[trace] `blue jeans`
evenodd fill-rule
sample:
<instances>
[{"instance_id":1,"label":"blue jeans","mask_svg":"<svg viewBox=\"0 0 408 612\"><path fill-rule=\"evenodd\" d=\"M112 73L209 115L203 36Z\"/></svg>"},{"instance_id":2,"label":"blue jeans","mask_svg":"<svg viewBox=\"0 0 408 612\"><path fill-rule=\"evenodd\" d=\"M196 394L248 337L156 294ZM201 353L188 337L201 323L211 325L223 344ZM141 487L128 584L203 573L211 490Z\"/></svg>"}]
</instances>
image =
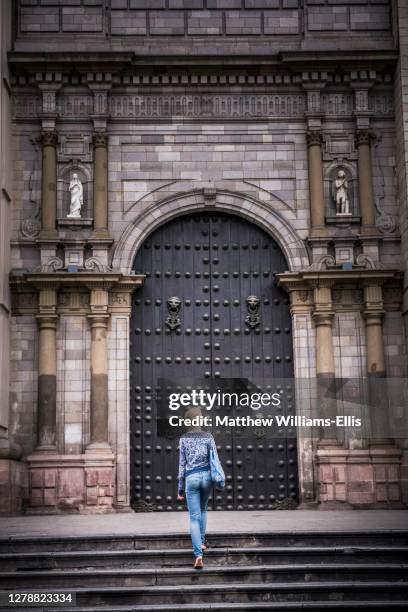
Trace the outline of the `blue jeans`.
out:
<instances>
[{"instance_id":1,"label":"blue jeans","mask_svg":"<svg viewBox=\"0 0 408 612\"><path fill-rule=\"evenodd\" d=\"M204 544L205 538L207 518L207 510L208 500L210 496L212 487L212 483L210 470L204 470L206 471L196 472L186 477L185 485L186 497L190 518L190 530L194 555L196 557L202 556L201 544Z\"/></svg>"}]
</instances>

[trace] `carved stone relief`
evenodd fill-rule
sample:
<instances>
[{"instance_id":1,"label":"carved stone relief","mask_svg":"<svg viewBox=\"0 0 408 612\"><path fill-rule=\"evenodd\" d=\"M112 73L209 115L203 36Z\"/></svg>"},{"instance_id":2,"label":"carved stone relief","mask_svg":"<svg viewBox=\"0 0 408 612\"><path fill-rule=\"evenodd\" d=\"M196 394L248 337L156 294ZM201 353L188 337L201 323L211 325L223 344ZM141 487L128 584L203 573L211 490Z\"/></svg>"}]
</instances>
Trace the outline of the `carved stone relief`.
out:
<instances>
[{"instance_id":1,"label":"carved stone relief","mask_svg":"<svg viewBox=\"0 0 408 612\"><path fill-rule=\"evenodd\" d=\"M34 207L29 217L25 218L21 223L20 230L23 237L33 239L37 237L41 229L41 223L40 219L41 213L41 201L40 182L37 170L39 162L40 149L39 144L34 138L30 139L30 140L35 152L32 169L30 173L28 188L30 204Z\"/></svg>"},{"instance_id":2,"label":"carved stone relief","mask_svg":"<svg viewBox=\"0 0 408 612\"><path fill-rule=\"evenodd\" d=\"M61 134L59 140L59 145L57 153L58 162L67 162L73 159L77 159L83 162L92 162L92 156L91 135L87 134L75 134Z\"/></svg>"}]
</instances>

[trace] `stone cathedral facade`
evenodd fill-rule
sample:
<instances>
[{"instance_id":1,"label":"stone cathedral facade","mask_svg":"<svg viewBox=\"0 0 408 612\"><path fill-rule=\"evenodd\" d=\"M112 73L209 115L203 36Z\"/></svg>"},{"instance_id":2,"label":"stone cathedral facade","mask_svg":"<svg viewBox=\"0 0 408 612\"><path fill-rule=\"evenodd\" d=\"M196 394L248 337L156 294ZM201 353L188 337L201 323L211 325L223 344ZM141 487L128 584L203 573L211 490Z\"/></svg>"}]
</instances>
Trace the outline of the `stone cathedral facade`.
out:
<instances>
[{"instance_id":1,"label":"stone cathedral facade","mask_svg":"<svg viewBox=\"0 0 408 612\"><path fill-rule=\"evenodd\" d=\"M156 433L153 390L158 377L277 377L324 381L378 377L407 378L408 296L408 3L402 0L21 0L1 3L1 95L0 226L1 238L0 325L1 402L0 409L0 506L2 513L91 512L176 509L174 465L177 459L177 441ZM226 494L213 502L216 509L244 509L347 504L351 507L399 507L407 503L408 449L404 440L313 439L303 435L275 447L259 435L252 440L219 442L229 477Z\"/></svg>"}]
</instances>

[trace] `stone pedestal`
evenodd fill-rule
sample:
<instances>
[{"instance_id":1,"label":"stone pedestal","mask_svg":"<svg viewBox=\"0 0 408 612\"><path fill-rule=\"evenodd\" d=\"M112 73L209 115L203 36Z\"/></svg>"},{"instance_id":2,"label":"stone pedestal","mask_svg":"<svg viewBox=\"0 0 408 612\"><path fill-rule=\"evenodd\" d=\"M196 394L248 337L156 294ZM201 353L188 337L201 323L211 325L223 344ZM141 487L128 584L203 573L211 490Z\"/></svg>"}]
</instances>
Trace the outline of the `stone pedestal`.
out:
<instances>
[{"instance_id":1,"label":"stone pedestal","mask_svg":"<svg viewBox=\"0 0 408 612\"><path fill-rule=\"evenodd\" d=\"M27 496L27 467L24 462L11 459L0 459L0 515L7 515L22 514L24 500Z\"/></svg>"},{"instance_id":2,"label":"stone pedestal","mask_svg":"<svg viewBox=\"0 0 408 612\"><path fill-rule=\"evenodd\" d=\"M342 447L319 447L317 454L318 500L321 504L339 502L347 503L355 507L365 508L402 507L401 474L401 449L389 446L366 449L346 449Z\"/></svg>"},{"instance_id":3,"label":"stone pedestal","mask_svg":"<svg viewBox=\"0 0 408 612\"><path fill-rule=\"evenodd\" d=\"M402 448L401 469L401 480L402 500L404 504L408 506L408 448Z\"/></svg>"},{"instance_id":4,"label":"stone pedestal","mask_svg":"<svg viewBox=\"0 0 408 612\"><path fill-rule=\"evenodd\" d=\"M27 514L54 514L70 512L77 513L100 513L113 512L113 501L115 477L114 472L114 455L110 449L100 449L94 452L89 451L80 455L65 455L42 453L36 453L27 457L27 461L29 481L28 503Z\"/></svg>"}]
</instances>

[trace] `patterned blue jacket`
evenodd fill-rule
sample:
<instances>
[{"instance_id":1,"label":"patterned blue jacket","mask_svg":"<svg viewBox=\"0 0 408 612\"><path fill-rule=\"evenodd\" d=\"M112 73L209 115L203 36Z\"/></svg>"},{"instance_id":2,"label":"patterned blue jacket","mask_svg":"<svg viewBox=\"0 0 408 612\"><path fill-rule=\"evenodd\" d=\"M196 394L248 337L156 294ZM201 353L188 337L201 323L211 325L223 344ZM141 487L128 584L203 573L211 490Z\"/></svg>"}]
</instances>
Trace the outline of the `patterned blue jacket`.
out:
<instances>
[{"instance_id":1,"label":"patterned blue jacket","mask_svg":"<svg viewBox=\"0 0 408 612\"><path fill-rule=\"evenodd\" d=\"M178 493L181 495L184 489L186 475L187 476L192 473L206 469L210 469L210 464L209 460L210 448L212 447L217 456L217 452L214 439L211 433L203 432L188 432L180 437L179 452Z\"/></svg>"}]
</instances>

